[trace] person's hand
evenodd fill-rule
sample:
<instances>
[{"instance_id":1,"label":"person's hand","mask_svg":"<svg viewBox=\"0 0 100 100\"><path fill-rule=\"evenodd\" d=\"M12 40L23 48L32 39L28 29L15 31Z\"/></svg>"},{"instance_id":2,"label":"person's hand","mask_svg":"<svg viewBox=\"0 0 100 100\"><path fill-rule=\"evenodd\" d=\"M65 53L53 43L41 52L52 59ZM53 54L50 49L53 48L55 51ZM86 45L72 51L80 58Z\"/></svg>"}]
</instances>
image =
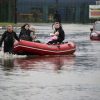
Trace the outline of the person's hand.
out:
<instances>
[{"instance_id":1,"label":"person's hand","mask_svg":"<svg viewBox=\"0 0 100 100\"><path fill-rule=\"evenodd\" d=\"M55 31L55 35L58 36L59 34L58 30L56 33Z\"/></svg>"},{"instance_id":2,"label":"person's hand","mask_svg":"<svg viewBox=\"0 0 100 100\"><path fill-rule=\"evenodd\" d=\"M14 43L15 46L19 41L16 40Z\"/></svg>"},{"instance_id":3,"label":"person's hand","mask_svg":"<svg viewBox=\"0 0 100 100\"><path fill-rule=\"evenodd\" d=\"M50 33L50 36L54 36L54 34L52 33Z\"/></svg>"}]
</instances>

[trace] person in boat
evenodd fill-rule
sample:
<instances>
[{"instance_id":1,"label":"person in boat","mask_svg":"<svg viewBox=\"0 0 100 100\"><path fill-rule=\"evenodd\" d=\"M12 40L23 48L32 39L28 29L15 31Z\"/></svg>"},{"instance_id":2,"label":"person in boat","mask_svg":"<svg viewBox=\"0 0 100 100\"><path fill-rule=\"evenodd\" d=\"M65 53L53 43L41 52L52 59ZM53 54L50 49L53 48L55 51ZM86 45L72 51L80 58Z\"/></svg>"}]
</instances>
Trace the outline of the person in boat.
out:
<instances>
[{"instance_id":1,"label":"person in boat","mask_svg":"<svg viewBox=\"0 0 100 100\"><path fill-rule=\"evenodd\" d=\"M22 40L32 41L33 39L31 34L33 33L33 30L30 30L30 25L29 24L25 24L21 27L21 31L19 35L19 38Z\"/></svg>"},{"instance_id":2,"label":"person in boat","mask_svg":"<svg viewBox=\"0 0 100 100\"><path fill-rule=\"evenodd\" d=\"M7 28L7 30L3 33L1 38L0 41L0 46L1 48L3 41L4 43L4 50L3 48L4 53L9 53L9 54L13 53L13 46L16 38L17 41L21 41L20 40L16 34L13 29L13 26L12 25L8 25Z\"/></svg>"},{"instance_id":3,"label":"person in boat","mask_svg":"<svg viewBox=\"0 0 100 100\"><path fill-rule=\"evenodd\" d=\"M55 30L54 29L54 34L57 33L58 34L57 39L49 41L47 44L61 44L65 38L65 33L62 27L61 23L57 22L56 21L53 25L53 26Z\"/></svg>"},{"instance_id":4,"label":"person in boat","mask_svg":"<svg viewBox=\"0 0 100 100\"><path fill-rule=\"evenodd\" d=\"M33 42L35 42L35 40L37 37L35 33L33 32L35 31L31 31L31 37Z\"/></svg>"},{"instance_id":5,"label":"person in boat","mask_svg":"<svg viewBox=\"0 0 100 100\"><path fill-rule=\"evenodd\" d=\"M51 36L49 40L50 41L57 40L58 38L59 32L58 31L52 34L49 35Z\"/></svg>"},{"instance_id":6,"label":"person in boat","mask_svg":"<svg viewBox=\"0 0 100 100\"><path fill-rule=\"evenodd\" d=\"M31 25L29 29L31 30L31 35L33 43L34 42L41 43L41 41L39 40L37 40L37 35L35 33L35 28Z\"/></svg>"},{"instance_id":7,"label":"person in boat","mask_svg":"<svg viewBox=\"0 0 100 100\"><path fill-rule=\"evenodd\" d=\"M32 41L35 42L35 40L37 37L37 35L35 33L35 28L31 25L29 29L31 31L30 36L32 37Z\"/></svg>"}]
</instances>

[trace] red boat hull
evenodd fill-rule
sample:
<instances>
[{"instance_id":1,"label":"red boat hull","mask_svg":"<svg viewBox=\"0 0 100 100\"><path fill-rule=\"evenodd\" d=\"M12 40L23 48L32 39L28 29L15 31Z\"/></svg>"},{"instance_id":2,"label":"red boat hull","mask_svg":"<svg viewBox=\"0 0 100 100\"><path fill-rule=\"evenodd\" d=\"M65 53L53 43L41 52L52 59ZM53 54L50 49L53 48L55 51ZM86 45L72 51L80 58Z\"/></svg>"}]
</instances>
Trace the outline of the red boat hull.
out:
<instances>
[{"instance_id":1,"label":"red boat hull","mask_svg":"<svg viewBox=\"0 0 100 100\"><path fill-rule=\"evenodd\" d=\"M94 36L90 34L90 39L94 41L100 41L100 37L97 35L98 36Z\"/></svg>"},{"instance_id":2,"label":"red boat hull","mask_svg":"<svg viewBox=\"0 0 100 100\"><path fill-rule=\"evenodd\" d=\"M70 42L58 45L50 45L43 43L29 42L30 41L20 40L22 41L18 42L14 45L14 49L13 50L14 54L25 55L64 55L73 54L75 52L76 48L75 44L72 42Z\"/></svg>"},{"instance_id":3,"label":"red boat hull","mask_svg":"<svg viewBox=\"0 0 100 100\"><path fill-rule=\"evenodd\" d=\"M94 41L100 41L100 33L94 32L92 33L90 33L90 39ZM97 35L92 34L95 33Z\"/></svg>"}]
</instances>

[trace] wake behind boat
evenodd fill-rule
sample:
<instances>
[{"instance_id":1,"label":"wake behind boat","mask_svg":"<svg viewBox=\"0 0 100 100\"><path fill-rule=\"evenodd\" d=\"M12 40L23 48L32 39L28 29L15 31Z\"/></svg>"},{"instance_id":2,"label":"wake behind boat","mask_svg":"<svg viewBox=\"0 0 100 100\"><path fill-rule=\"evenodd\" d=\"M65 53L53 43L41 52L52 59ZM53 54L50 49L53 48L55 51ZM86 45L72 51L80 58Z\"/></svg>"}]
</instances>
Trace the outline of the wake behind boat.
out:
<instances>
[{"instance_id":1,"label":"wake behind boat","mask_svg":"<svg viewBox=\"0 0 100 100\"><path fill-rule=\"evenodd\" d=\"M30 41L21 40L21 41L16 43L14 46L13 50L14 54L23 55L65 55L72 54L76 51L76 47L74 43L73 42L69 42L61 44L50 45L49 43L49 45L45 43L30 42Z\"/></svg>"}]
</instances>

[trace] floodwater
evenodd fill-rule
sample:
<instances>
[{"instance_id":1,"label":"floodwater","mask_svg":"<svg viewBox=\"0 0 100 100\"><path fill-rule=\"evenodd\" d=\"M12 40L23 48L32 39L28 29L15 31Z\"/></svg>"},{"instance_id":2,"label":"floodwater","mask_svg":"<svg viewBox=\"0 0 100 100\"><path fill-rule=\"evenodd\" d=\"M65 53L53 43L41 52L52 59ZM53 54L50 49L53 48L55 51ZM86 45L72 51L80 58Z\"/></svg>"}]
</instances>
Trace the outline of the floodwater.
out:
<instances>
[{"instance_id":1,"label":"floodwater","mask_svg":"<svg viewBox=\"0 0 100 100\"><path fill-rule=\"evenodd\" d=\"M41 56L33 57L19 56L15 56L8 58L3 58L3 54L4 53L0 52L0 100L100 100L100 43L98 42L90 41L89 36L90 28L92 27L91 25L73 24L63 24L63 27L66 33L66 41L73 41L76 43L77 49L74 55L65 56L67 55L59 56ZM40 25L34 25L34 26L37 30L38 40L39 38L42 42L46 42L46 38L48 38L50 32L52 32L51 24L42 24Z\"/></svg>"}]
</instances>

